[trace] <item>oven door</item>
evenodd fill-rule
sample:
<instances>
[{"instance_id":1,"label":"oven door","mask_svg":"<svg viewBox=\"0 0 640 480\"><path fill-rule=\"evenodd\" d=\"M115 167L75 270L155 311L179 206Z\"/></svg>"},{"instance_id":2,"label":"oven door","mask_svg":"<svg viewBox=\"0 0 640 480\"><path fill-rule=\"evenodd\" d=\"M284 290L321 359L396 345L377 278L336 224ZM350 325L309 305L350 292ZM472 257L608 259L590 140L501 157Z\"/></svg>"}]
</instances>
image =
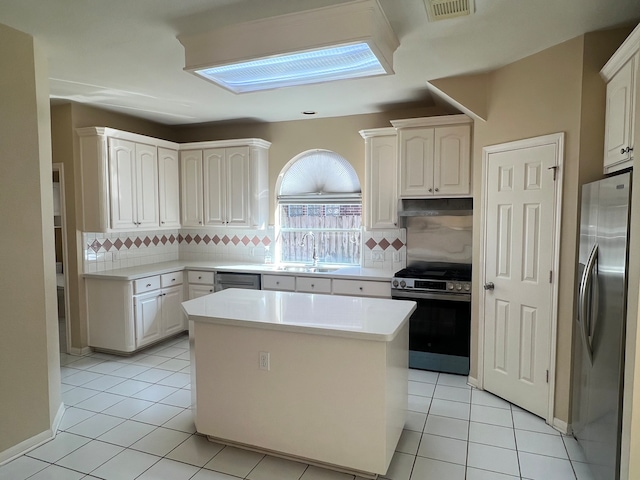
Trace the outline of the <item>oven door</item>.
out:
<instances>
[{"instance_id":1,"label":"oven door","mask_svg":"<svg viewBox=\"0 0 640 480\"><path fill-rule=\"evenodd\" d=\"M434 371L468 375L469 371L471 300L469 295L459 294L393 291L392 298L410 300L417 302L417 307L410 318L409 341L409 367Z\"/></svg>"}]
</instances>

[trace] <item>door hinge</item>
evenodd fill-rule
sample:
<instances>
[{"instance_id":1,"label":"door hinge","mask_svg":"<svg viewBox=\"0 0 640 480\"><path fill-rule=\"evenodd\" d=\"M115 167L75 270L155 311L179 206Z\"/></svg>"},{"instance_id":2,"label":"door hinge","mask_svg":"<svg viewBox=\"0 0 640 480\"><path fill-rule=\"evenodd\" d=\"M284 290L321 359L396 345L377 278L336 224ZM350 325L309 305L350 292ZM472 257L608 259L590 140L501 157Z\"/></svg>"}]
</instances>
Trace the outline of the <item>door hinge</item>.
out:
<instances>
[{"instance_id":1,"label":"door hinge","mask_svg":"<svg viewBox=\"0 0 640 480\"><path fill-rule=\"evenodd\" d=\"M553 180L556 181L557 177L557 171L559 167L559 166L555 165L557 166L548 167L549 170L553 170Z\"/></svg>"},{"instance_id":2,"label":"door hinge","mask_svg":"<svg viewBox=\"0 0 640 480\"><path fill-rule=\"evenodd\" d=\"M546 370L546 383L549 383L549 370Z\"/></svg>"},{"instance_id":3,"label":"door hinge","mask_svg":"<svg viewBox=\"0 0 640 480\"><path fill-rule=\"evenodd\" d=\"M549 274L549 283L553 283L553 271L550 271Z\"/></svg>"}]
</instances>

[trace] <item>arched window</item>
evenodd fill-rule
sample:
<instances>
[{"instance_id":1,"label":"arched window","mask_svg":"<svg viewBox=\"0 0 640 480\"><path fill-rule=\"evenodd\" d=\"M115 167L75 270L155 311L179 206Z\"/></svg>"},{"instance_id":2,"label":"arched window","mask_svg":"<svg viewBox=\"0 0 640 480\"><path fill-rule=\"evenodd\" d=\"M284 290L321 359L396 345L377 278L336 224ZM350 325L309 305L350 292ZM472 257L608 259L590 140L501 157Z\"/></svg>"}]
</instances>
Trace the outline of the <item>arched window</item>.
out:
<instances>
[{"instance_id":1,"label":"arched window","mask_svg":"<svg viewBox=\"0 0 640 480\"><path fill-rule=\"evenodd\" d=\"M362 201L360 183L353 167L345 158L334 152L327 150L310 150L297 155L284 167L278 178L276 185L277 196L276 227L278 234L276 257L281 262L336 264L359 264L361 253L361 235Z\"/></svg>"}]
</instances>

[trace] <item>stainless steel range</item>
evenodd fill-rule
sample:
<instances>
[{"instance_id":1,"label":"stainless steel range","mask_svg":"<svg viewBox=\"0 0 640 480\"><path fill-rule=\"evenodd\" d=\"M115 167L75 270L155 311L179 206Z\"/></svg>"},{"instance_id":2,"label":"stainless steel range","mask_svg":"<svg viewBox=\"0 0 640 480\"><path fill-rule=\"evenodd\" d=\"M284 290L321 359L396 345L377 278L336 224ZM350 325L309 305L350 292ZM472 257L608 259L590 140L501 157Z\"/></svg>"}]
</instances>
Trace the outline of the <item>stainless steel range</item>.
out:
<instances>
[{"instance_id":1,"label":"stainless steel range","mask_svg":"<svg viewBox=\"0 0 640 480\"><path fill-rule=\"evenodd\" d=\"M469 369L471 307L471 272L472 226L471 198L452 201L411 202L411 208L399 213L406 216L404 224L407 229L407 268L397 272L391 282L392 298L416 301L417 307L410 319L409 348L409 366L413 368L468 375Z\"/></svg>"}]
</instances>

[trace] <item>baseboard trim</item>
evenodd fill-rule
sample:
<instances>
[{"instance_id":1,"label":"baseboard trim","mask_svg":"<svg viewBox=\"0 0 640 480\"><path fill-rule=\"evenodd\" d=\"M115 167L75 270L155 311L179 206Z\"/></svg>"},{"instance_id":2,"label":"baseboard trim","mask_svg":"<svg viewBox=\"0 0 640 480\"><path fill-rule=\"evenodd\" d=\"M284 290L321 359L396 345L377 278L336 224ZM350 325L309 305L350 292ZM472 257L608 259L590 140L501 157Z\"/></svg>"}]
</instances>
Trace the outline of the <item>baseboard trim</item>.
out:
<instances>
[{"instance_id":1,"label":"baseboard trim","mask_svg":"<svg viewBox=\"0 0 640 480\"><path fill-rule=\"evenodd\" d=\"M10 462L15 459L51 440L55 438L60 423L65 411L65 407L63 403L61 403L53 422L52 428L42 432L4 451L0 452L0 466Z\"/></svg>"},{"instance_id":2,"label":"baseboard trim","mask_svg":"<svg viewBox=\"0 0 640 480\"><path fill-rule=\"evenodd\" d=\"M76 347L70 347L69 350L69 354L81 356L85 356L90 354L92 352L91 348L87 346L87 347L78 348Z\"/></svg>"},{"instance_id":3,"label":"baseboard trim","mask_svg":"<svg viewBox=\"0 0 640 480\"><path fill-rule=\"evenodd\" d=\"M467 379L467 384L471 386L471 387L478 388L479 383L477 378L470 376L468 376Z\"/></svg>"},{"instance_id":4,"label":"baseboard trim","mask_svg":"<svg viewBox=\"0 0 640 480\"><path fill-rule=\"evenodd\" d=\"M571 434L570 429L568 423L559 419L555 417L554 416L552 426L559 431L564 434Z\"/></svg>"}]
</instances>

